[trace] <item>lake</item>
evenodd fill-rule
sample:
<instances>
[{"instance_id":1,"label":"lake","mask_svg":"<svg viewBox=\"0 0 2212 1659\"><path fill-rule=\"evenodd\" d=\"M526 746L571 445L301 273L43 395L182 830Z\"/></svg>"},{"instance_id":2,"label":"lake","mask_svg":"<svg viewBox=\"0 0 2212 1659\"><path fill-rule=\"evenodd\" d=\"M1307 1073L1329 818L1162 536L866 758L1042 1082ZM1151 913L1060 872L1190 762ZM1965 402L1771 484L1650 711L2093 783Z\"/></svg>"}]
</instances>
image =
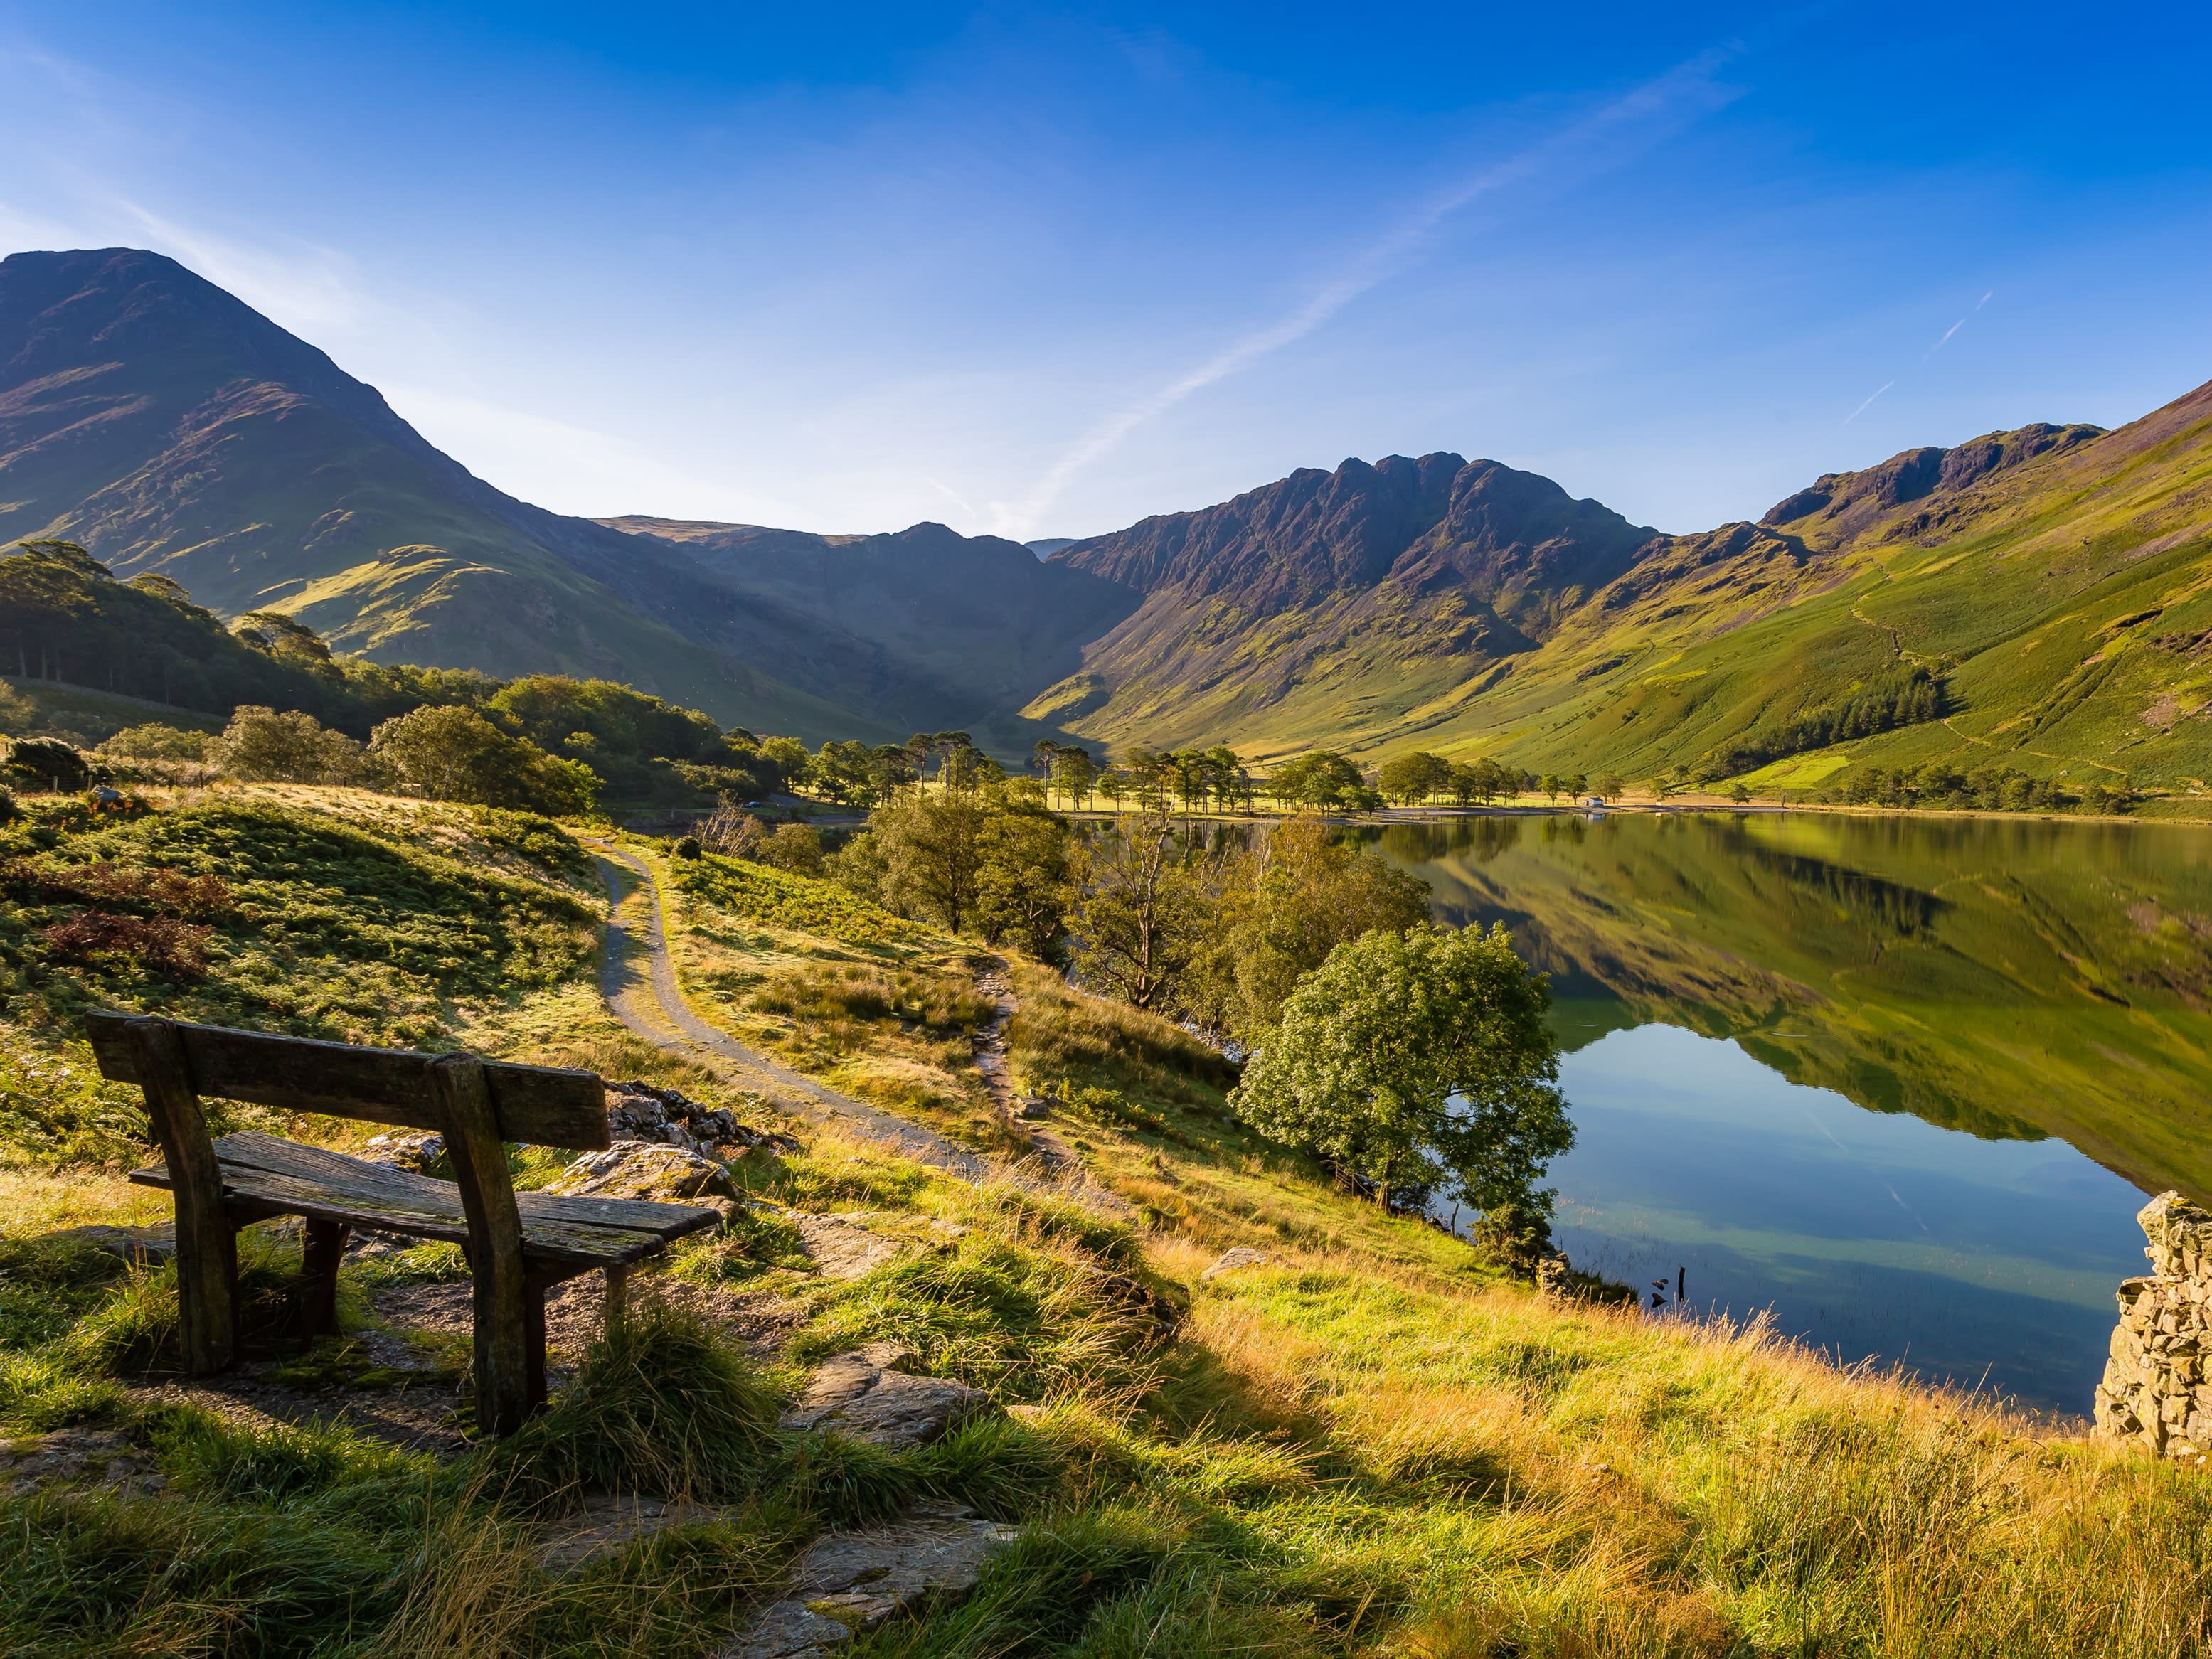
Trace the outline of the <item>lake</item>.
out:
<instances>
[{"instance_id":1,"label":"lake","mask_svg":"<svg viewBox=\"0 0 2212 1659\"><path fill-rule=\"evenodd\" d=\"M1550 974L1577 1146L1553 1164L1557 1240L1579 1266L1642 1287L1684 1274L1688 1308L1741 1315L1769 1308L1780 1328L1848 1362L1901 1363L1924 1376L1998 1389L2035 1407L2086 1414L2112 1325L2116 1282L2144 1268L2135 1213L2146 1194L2169 1188L2212 1199L2212 829L2156 824L1688 812L1489 817L1358 832L1358 838L1431 882L1438 916L1455 924L1506 922L1523 954Z\"/></svg>"}]
</instances>

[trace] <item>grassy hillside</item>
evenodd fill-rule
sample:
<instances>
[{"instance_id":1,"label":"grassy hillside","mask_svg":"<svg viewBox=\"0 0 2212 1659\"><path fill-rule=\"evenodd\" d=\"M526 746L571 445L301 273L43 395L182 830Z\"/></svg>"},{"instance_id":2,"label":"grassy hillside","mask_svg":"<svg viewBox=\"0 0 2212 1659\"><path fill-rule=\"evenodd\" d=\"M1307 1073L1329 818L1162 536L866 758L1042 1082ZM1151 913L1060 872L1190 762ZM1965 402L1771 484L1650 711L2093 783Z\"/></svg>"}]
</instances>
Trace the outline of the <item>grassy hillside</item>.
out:
<instances>
[{"instance_id":1,"label":"grassy hillside","mask_svg":"<svg viewBox=\"0 0 2212 1659\"><path fill-rule=\"evenodd\" d=\"M1109 742L1226 742L1261 760L1325 744L1378 757L1412 748L1644 778L1678 768L1711 776L1742 770L1731 751L1842 703L1883 674L1922 666L1943 686L1946 717L1778 759L1753 774L1758 785L1808 787L1853 764L1999 766L2078 785L2127 775L2140 785L2194 793L2212 773L2203 709L2212 705L2212 671L2205 664L2212 527L2199 499L2212 467L2212 387L2118 430L2037 427L1905 456L1863 474L1829 476L1755 524L1648 541L1601 586L1564 588L1548 611L1482 609L1480 581L1420 582L1418 546L1380 581L1315 592L1261 615L1243 593L1167 588L1087 654L1085 670L1034 699L1027 712Z\"/></svg>"},{"instance_id":2,"label":"grassy hillside","mask_svg":"<svg viewBox=\"0 0 2212 1659\"><path fill-rule=\"evenodd\" d=\"M495 491L421 439L372 388L348 377L326 356L169 259L131 250L12 255L0 267L0 541L51 535L79 542L123 575L167 574L227 617L267 608L296 614L337 645L386 661L477 669L504 677L537 672L611 676L735 721L816 736L904 735L847 703L851 639L735 592L662 544L542 512ZM860 689L891 702L906 681L881 673Z\"/></svg>"},{"instance_id":3,"label":"grassy hillside","mask_svg":"<svg viewBox=\"0 0 2212 1659\"><path fill-rule=\"evenodd\" d=\"M346 1337L302 1356L277 1325L298 1273L297 1244L264 1227L246 1231L250 1380L227 1390L166 1380L173 1281L51 1234L66 1224L147 1218L161 1206L50 1135L12 1139L0 1189L0 1419L14 1459L100 1435L87 1469L0 1498L0 1647L39 1654L684 1656L717 1650L814 1536L897 1514L918 1497L968 1505L1020 1528L968 1600L895 1620L851 1650L869 1656L1621 1656L2192 1653L2202 1646L2212 1494L2201 1478L1960 1397L1832 1368L1759 1334L1548 1303L1480 1266L1465 1244L1346 1197L1224 1115L1215 1062L1165 1022L1094 1002L1016 963L1024 1006L1010 1041L1020 1080L1066 1103L1059 1128L1134 1214L1121 1219L1033 1184L963 1182L819 1130L730 1163L752 1207L640 1276L632 1323L606 1333L576 1300L553 1322L563 1394L527 1433L496 1449L470 1443L448 1415L460 1337L422 1310L466 1305L450 1250L352 1258L341 1274ZM392 897L487 941L473 954L410 957L417 1000L394 1014L514 1054L635 1073L763 1121L760 1102L722 1098L712 1077L629 1044L590 1003L573 929L576 849L550 825L431 812L340 792L283 791L178 809L93 836L56 823L22 855L45 866L204 868L248 903L313 903L316 951L289 958L272 1024L346 1030L356 951L387 948ZM701 876L691 926L776 975L959 972L832 896L726 866ZM981 1387L1005 1408L915 1452L778 1430L774 1413L818 1358L879 1339L904 1344L913 1369ZM44 1010L8 1037L25 1073L9 1086L56 1119L129 1107L83 1079L82 1053L45 1047L81 981L32 946L9 1006ZM796 1049L934 1040L896 991L788 1014ZM690 1498L681 1523L562 1565L588 1488ZM858 1279L833 1280L793 1249L797 1222L828 1211L860 1218L899 1254ZM216 948L197 990L118 979L97 993L212 1012L269 981L242 954ZM1208 1279L1204 1269L1231 1244L1269 1259Z\"/></svg>"}]
</instances>

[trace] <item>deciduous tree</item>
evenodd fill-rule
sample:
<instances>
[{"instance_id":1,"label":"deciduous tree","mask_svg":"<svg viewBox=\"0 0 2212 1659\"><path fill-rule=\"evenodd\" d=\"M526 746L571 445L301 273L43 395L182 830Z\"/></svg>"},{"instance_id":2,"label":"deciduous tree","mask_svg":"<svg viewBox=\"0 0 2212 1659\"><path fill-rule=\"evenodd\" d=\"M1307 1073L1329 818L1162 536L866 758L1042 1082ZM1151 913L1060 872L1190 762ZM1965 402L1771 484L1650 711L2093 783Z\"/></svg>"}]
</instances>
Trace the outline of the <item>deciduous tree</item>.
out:
<instances>
[{"instance_id":1,"label":"deciduous tree","mask_svg":"<svg viewBox=\"0 0 2212 1659\"><path fill-rule=\"evenodd\" d=\"M1547 1212L1552 1195L1536 1186L1547 1163L1574 1139L1557 1080L1557 1048L1546 1022L1549 989L1516 955L1505 930L1459 932L1429 925L1397 933L1376 930L1340 948L1291 995L1280 1021L1251 1059L1231 1103L1259 1132L1367 1176L1387 1206L1393 1188L1436 1189L1486 1212L1512 1202Z\"/></svg>"}]
</instances>

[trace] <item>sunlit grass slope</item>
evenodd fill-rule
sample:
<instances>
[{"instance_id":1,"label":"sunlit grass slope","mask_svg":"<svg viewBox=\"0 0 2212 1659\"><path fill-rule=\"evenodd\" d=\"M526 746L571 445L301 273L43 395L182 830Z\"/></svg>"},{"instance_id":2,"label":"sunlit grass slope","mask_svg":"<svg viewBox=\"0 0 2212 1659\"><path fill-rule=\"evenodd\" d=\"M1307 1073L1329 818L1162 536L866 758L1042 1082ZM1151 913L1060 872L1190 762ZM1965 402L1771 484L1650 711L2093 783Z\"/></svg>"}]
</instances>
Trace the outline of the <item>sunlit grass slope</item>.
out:
<instances>
[{"instance_id":1,"label":"sunlit grass slope","mask_svg":"<svg viewBox=\"0 0 2212 1659\"><path fill-rule=\"evenodd\" d=\"M15 1094L42 1102L0 1171L0 1430L18 1441L68 1425L106 1426L167 1486L158 1496L53 1493L0 1498L0 1650L68 1656L681 1656L716 1651L821 1532L878 1522L922 1498L966 1504L1021 1528L969 1599L896 1620L854 1645L854 1656L2175 1656L2201 1651L2212 1583L2212 1492L2201 1477L1968 1399L1834 1368L1761 1335L1553 1304L1484 1267L1462 1242L1339 1192L1320 1170L1255 1141L1225 1109L1223 1062L1167 1021L1086 996L1017 957L1011 1063L1126 1214L1031 1180L964 1182L822 1129L732 1165L753 1207L721 1235L687 1241L633 1282L634 1322L590 1345L553 1409L512 1442L434 1458L319 1419L337 1397L298 1395L295 1424L161 1389L176 1308L172 1279L40 1237L76 1220L143 1218L160 1204L38 1126L106 1110L120 1147L144 1133L122 1092L89 1086L51 1023L9 1031ZM347 792L285 791L279 797L207 801L22 856L194 860L251 901L312 908L322 954L289 958L291 978L353 984L348 943L402 927L392 901L485 938L490 968L446 955L414 959L421 1000L394 1014L508 1054L673 1084L768 1127L764 1109L612 1026L572 941L581 849L540 822L413 809ZM960 1046L980 1009L958 944L857 908L833 890L732 865L707 871L679 905L689 975L731 1019L781 1024L786 1051L824 1069L900 1061L965 1087ZM913 1368L984 1388L1008 1410L911 1453L777 1429L775 1416L815 1358L885 1338L905 1345ZM691 1498L686 1522L563 1571L545 1555L592 1488ZM232 1006L257 980L247 956L215 948L198 989L54 979L46 1020L77 991L281 1025L366 1016ZM858 1212L907 1254L854 1281L826 1281L793 1249L793 1212ZM453 1279L452 1252L419 1251L343 1269L348 1332L392 1336L370 1294ZM250 1309L275 1318L297 1279L297 1245L258 1228L243 1240ZM748 1352L698 1310L729 1306L782 1340ZM1230 1244L1265 1251L1261 1265L1203 1277Z\"/></svg>"},{"instance_id":2,"label":"sunlit grass slope","mask_svg":"<svg viewBox=\"0 0 2212 1659\"><path fill-rule=\"evenodd\" d=\"M1448 593L1411 592L1355 629L1335 629L1328 598L1249 626L1229 599L1165 624L1158 649L1117 636L1107 659L1041 695L1028 712L1112 742L1226 742L1262 760L1322 745L1375 756L1418 747L1455 755L1496 754L1534 769L1615 769L1634 780L1705 765L1751 733L1838 701L1889 666L1919 663L1947 678L1953 714L1774 767L1760 781L1807 786L1851 763L1994 764L2081 784L2124 775L2156 788L2194 793L2212 775L2212 526L2201 501L2212 467L2212 387L2115 431L2027 428L1926 457L2008 451L2026 457L1915 493L1893 488L1899 465L1820 481L1831 508L1656 540L1626 573L1569 608L1526 649L1477 629ZM1260 672L1272 652L1300 667L1272 683ZM1177 667L1202 659L1210 665L1201 684Z\"/></svg>"}]
</instances>

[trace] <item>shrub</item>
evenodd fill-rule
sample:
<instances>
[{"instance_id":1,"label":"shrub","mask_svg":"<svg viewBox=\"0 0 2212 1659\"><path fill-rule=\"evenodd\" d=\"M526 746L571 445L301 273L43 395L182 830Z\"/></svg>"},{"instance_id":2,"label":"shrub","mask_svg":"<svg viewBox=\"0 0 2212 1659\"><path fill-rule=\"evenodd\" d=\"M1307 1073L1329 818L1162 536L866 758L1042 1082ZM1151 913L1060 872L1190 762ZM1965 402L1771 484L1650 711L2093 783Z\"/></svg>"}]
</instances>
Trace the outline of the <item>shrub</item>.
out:
<instances>
[{"instance_id":1,"label":"shrub","mask_svg":"<svg viewBox=\"0 0 2212 1659\"><path fill-rule=\"evenodd\" d=\"M83 910L42 929L40 935L50 957L57 961L95 967L121 967L173 979L202 978L208 971L207 942L214 929L165 916L144 917Z\"/></svg>"},{"instance_id":2,"label":"shrub","mask_svg":"<svg viewBox=\"0 0 2212 1659\"><path fill-rule=\"evenodd\" d=\"M672 850L674 857L687 860L696 860L702 857L703 849L698 836L687 835L678 839L674 844Z\"/></svg>"},{"instance_id":3,"label":"shrub","mask_svg":"<svg viewBox=\"0 0 2212 1659\"><path fill-rule=\"evenodd\" d=\"M55 738L27 737L12 740L7 757L8 770L44 784L50 791L82 790L90 781L90 769L82 754L71 744Z\"/></svg>"}]
</instances>

